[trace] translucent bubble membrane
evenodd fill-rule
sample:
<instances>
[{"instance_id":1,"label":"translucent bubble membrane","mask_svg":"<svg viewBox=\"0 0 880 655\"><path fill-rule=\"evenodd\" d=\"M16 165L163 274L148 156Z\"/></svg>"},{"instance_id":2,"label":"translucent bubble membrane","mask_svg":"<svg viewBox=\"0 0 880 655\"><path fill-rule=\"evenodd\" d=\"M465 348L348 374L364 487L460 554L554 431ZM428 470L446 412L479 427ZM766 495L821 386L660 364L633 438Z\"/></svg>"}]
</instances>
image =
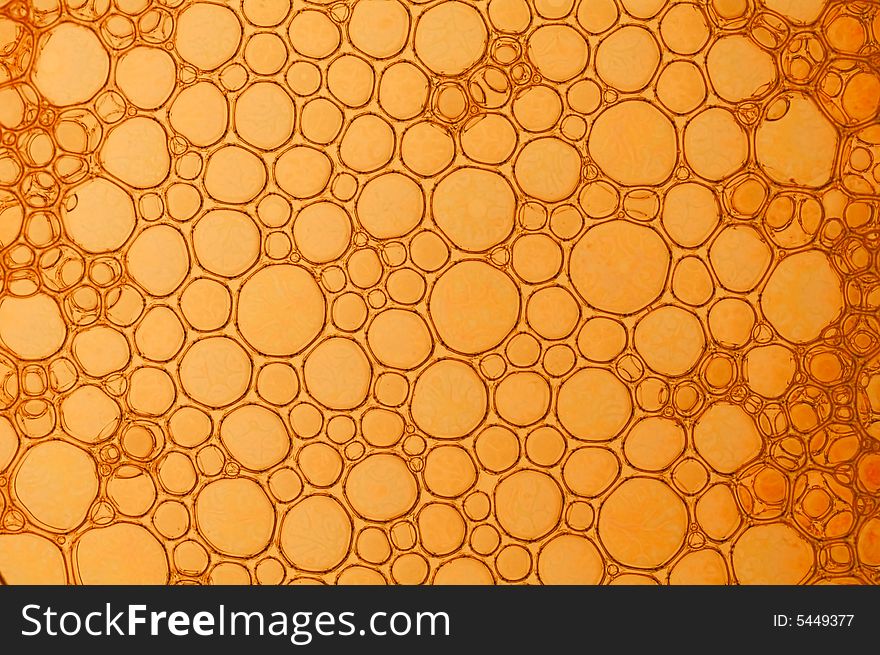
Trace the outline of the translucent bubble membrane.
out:
<instances>
[{"instance_id":1,"label":"translucent bubble membrane","mask_svg":"<svg viewBox=\"0 0 880 655\"><path fill-rule=\"evenodd\" d=\"M8 583L673 584L880 582L880 76L880 5L836 0L445 0L43 2L0 2L0 578Z\"/></svg>"}]
</instances>

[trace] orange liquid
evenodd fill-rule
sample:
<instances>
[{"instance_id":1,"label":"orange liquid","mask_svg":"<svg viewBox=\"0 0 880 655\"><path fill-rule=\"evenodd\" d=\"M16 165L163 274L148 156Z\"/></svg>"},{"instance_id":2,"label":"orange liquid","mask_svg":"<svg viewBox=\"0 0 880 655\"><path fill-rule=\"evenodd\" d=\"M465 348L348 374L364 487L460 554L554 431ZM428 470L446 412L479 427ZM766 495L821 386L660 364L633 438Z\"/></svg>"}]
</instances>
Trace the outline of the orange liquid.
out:
<instances>
[{"instance_id":1,"label":"orange liquid","mask_svg":"<svg viewBox=\"0 0 880 655\"><path fill-rule=\"evenodd\" d=\"M237 2L0 0L0 575L6 583L673 584L876 583L880 564L880 354L878 238L880 76L873 66L880 43L880 6L817 0L560 0Z\"/></svg>"}]
</instances>

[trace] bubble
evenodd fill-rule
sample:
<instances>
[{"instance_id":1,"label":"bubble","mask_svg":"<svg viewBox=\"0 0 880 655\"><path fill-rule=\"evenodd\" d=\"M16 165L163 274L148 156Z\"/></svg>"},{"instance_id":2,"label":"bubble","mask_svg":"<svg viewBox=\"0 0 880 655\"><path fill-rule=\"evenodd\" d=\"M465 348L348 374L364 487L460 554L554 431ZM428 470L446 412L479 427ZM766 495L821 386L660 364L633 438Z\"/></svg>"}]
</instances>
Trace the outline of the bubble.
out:
<instances>
[{"instance_id":1,"label":"bubble","mask_svg":"<svg viewBox=\"0 0 880 655\"><path fill-rule=\"evenodd\" d=\"M364 106L369 102L373 93L375 82L375 77L372 67L363 59L355 55L343 55L333 61L328 68L327 79L328 89L332 95L344 105L355 108Z\"/></svg>"},{"instance_id":2,"label":"bubble","mask_svg":"<svg viewBox=\"0 0 880 655\"><path fill-rule=\"evenodd\" d=\"M651 568L663 565L673 557L683 544L688 524L688 516L685 504L664 482L649 478L635 477L624 481L609 495L599 510L598 531L600 540L612 557L627 566L638 568Z\"/></svg>"},{"instance_id":3,"label":"bubble","mask_svg":"<svg viewBox=\"0 0 880 655\"><path fill-rule=\"evenodd\" d=\"M127 241L135 226L135 218L134 207L129 197L121 187L104 178L96 177L75 187L65 196L62 211L62 219L66 233L86 251L92 253L103 253L117 250Z\"/></svg>"},{"instance_id":4,"label":"bubble","mask_svg":"<svg viewBox=\"0 0 880 655\"><path fill-rule=\"evenodd\" d=\"M201 207L202 199L198 191L194 186L184 183L175 183L167 188L165 199L168 213L171 218L182 222L192 219Z\"/></svg>"},{"instance_id":5,"label":"bubble","mask_svg":"<svg viewBox=\"0 0 880 655\"><path fill-rule=\"evenodd\" d=\"M671 174L676 162L677 138L672 123L655 107L643 101L627 100L614 105L601 113L594 122L589 139L589 152L596 164L608 175L620 183L632 186L658 184L666 180Z\"/></svg>"},{"instance_id":6,"label":"bubble","mask_svg":"<svg viewBox=\"0 0 880 655\"><path fill-rule=\"evenodd\" d=\"M344 164L353 170L360 173L367 173L375 171L386 165L391 159L394 151L396 138L394 130L389 123L379 116L374 114L363 114L352 120L344 132L339 147L339 157Z\"/></svg>"},{"instance_id":7,"label":"bubble","mask_svg":"<svg viewBox=\"0 0 880 655\"><path fill-rule=\"evenodd\" d=\"M385 68L380 78L378 90L378 101L383 110L391 117L398 120L407 120L418 116L424 108L427 102L429 82L424 73L413 63L406 61L398 61Z\"/></svg>"},{"instance_id":8,"label":"bubble","mask_svg":"<svg viewBox=\"0 0 880 655\"><path fill-rule=\"evenodd\" d=\"M257 378L257 392L262 399L271 404L279 406L287 404L295 398L299 390L299 380L295 369L288 364L281 362L270 362L261 369Z\"/></svg>"},{"instance_id":9,"label":"bubble","mask_svg":"<svg viewBox=\"0 0 880 655\"><path fill-rule=\"evenodd\" d=\"M406 44L410 26L410 18L407 9L399 1L384 2L377 0L361 0L354 5L348 24L348 36L354 46L366 55L378 59L384 59L398 54Z\"/></svg>"},{"instance_id":10,"label":"bubble","mask_svg":"<svg viewBox=\"0 0 880 655\"><path fill-rule=\"evenodd\" d=\"M449 131L444 127L428 121L421 121L410 126L403 134L400 148L401 158L405 166L418 175L425 177L437 175L448 167L453 161L455 154L455 143Z\"/></svg>"},{"instance_id":11,"label":"bubble","mask_svg":"<svg viewBox=\"0 0 880 655\"><path fill-rule=\"evenodd\" d=\"M578 439L593 441L603 441L618 435L629 419L632 411L632 401L629 391L614 375L604 369L594 368L582 368L564 381L558 392L556 410L561 425L573 436Z\"/></svg>"},{"instance_id":12,"label":"bubble","mask_svg":"<svg viewBox=\"0 0 880 655\"><path fill-rule=\"evenodd\" d=\"M529 196L545 202L554 202L566 199L574 193L580 180L581 166L581 156L574 147L555 137L545 137L528 142L521 149L514 166L514 175L519 186Z\"/></svg>"},{"instance_id":13,"label":"bubble","mask_svg":"<svg viewBox=\"0 0 880 655\"><path fill-rule=\"evenodd\" d=\"M171 104L169 111L169 122L172 128L184 136L194 145L204 147L216 143L223 135L227 128L229 108L223 92L215 85L208 81L201 81L182 89Z\"/></svg>"},{"instance_id":14,"label":"bubble","mask_svg":"<svg viewBox=\"0 0 880 655\"><path fill-rule=\"evenodd\" d=\"M414 32L414 46L416 54L424 65L435 74L443 76L456 76L466 71L481 58L485 52L488 34L486 26L477 8L455 0L443 2L430 8L422 14L416 24Z\"/></svg>"},{"instance_id":15,"label":"bubble","mask_svg":"<svg viewBox=\"0 0 880 655\"><path fill-rule=\"evenodd\" d=\"M525 31L531 23L531 10L526 0L491 0L488 7L488 16L491 23L498 31L510 33L520 33Z\"/></svg>"},{"instance_id":16,"label":"bubble","mask_svg":"<svg viewBox=\"0 0 880 655\"><path fill-rule=\"evenodd\" d=\"M371 526L363 529L357 537L356 550L359 556L366 561L375 564L381 564L387 561L391 556L392 552L391 545L387 536L384 531L377 527Z\"/></svg>"},{"instance_id":17,"label":"bubble","mask_svg":"<svg viewBox=\"0 0 880 655\"><path fill-rule=\"evenodd\" d=\"M711 307L709 313L709 327L713 337L717 342L728 347L742 347L749 339L756 321L754 311L749 304L739 298L725 298L720 300Z\"/></svg>"},{"instance_id":18,"label":"bubble","mask_svg":"<svg viewBox=\"0 0 880 655\"><path fill-rule=\"evenodd\" d=\"M46 31L40 39L33 62L33 82L38 91L52 103L62 107L83 103L93 98L107 82L110 66L109 55L94 32L85 26L70 22L61 22Z\"/></svg>"},{"instance_id":19,"label":"bubble","mask_svg":"<svg viewBox=\"0 0 880 655\"><path fill-rule=\"evenodd\" d=\"M410 409L413 420L418 427L432 437L443 439L456 439L464 436L476 428L484 419L488 403L487 393L485 385L476 372L469 364L455 359L440 359L426 367L416 380L412 394Z\"/></svg>"},{"instance_id":20,"label":"bubble","mask_svg":"<svg viewBox=\"0 0 880 655\"><path fill-rule=\"evenodd\" d=\"M340 257L349 247L351 236L351 221L345 209L335 203L320 201L307 206L298 214L294 224L293 233L295 243L304 258L316 263L328 263Z\"/></svg>"},{"instance_id":21,"label":"bubble","mask_svg":"<svg viewBox=\"0 0 880 655\"><path fill-rule=\"evenodd\" d=\"M123 584L162 585L168 583L169 567L165 552L161 544L151 533L141 526L133 523L117 523L106 527L92 528L83 533L74 546L75 569L79 583L90 585L114 585Z\"/></svg>"},{"instance_id":22,"label":"bubble","mask_svg":"<svg viewBox=\"0 0 880 655\"><path fill-rule=\"evenodd\" d=\"M598 497L608 490L619 476L621 468L618 458L608 449L596 447L584 447L574 450L566 460L562 469L562 477L566 487L575 495L587 497Z\"/></svg>"},{"instance_id":23,"label":"bubble","mask_svg":"<svg viewBox=\"0 0 880 655\"><path fill-rule=\"evenodd\" d=\"M234 210L213 210L208 212L196 223L192 233L194 250L198 263L207 271L225 277L237 277L249 269L257 260L260 244L260 233L254 221L244 213Z\"/></svg>"},{"instance_id":24,"label":"bubble","mask_svg":"<svg viewBox=\"0 0 880 655\"><path fill-rule=\"evenodd\" d=\"M522 580L528 576L532 569L532 557L530 551L524 547L517 544L511 544L506 546L499 552L495 562L497 571L502 578L509 581L518 581Z\"/></svg>"},{"instance_id":25,"label":"bubble","mask_svg":"<svg viewBox=\"0 0 880 655\"><path fill-rule=\"evenodd\" d=\"M877 537L880 524L876 518L872 518L865 523L860 530L857 537L857 547L859 556L864 563L869 566L876 566L880 560L877 549Z\"/></svg>"},{"instance_id":26,"label":"bubble","mask_svg":"<svg viewBox=\"0 0 880 655\"><path fill-rule=\"evenodd\" d=\"M470 543L471 548L477 555L488 556L495 552L498 548L501 538L497 529L490 525L485 524L476 527L471 534Z\"/></svg>"},{"instance_id":27,"label":"bubble","mask_svg":"<svg viewBox=\"0 0 880 655\"><path fill-rule=\"evenodd\" d=\"M776 80L777 75L775 63L770 55L751 40L743 36L732 35L723 37L713 43L707 54L707 71L719 96L730 102L735 103L762 95L772 87Z\"/></svg>"},{"instance_id":28,"label":"bubble","mask_svg":"<svg viewBox=\"0 0 880 655\"><path fill-rule=\"evenodd\" d=\"M327 188L332 172L332 163L326 154L307 146L294 146L280 155L275 163L274 170L275 179L279 187L292 197L299 199L313 198ZM305 107L303 111L303 131L308 134L311 129L311 104Z\"/></svg>"},{"instance_id":29,"label":"bubble","mask_svg":"<svg viewBox=\"0 0 880 655\"><path fill-rule=\"evenodd\" d=\"M157 109L166 102L173 92L175 84L176 72L175 62L169 54L160 48L141 46L136 46L124 54L118 61L115 72L117 86L130 102L141 109L152 110Z\"/></svg>"},{"instance_id":30,"label":"bubble","mask_svg":"<svg viewBox=\"0 0 880 655\"><path fill-rule=\"evenodd\" d=\"M495 515L499 524L508 534L517 539L533 541L546 535L556 527L562 513L562 491L556 481L547 474L528 469L524 469L507 476L495 486Z\"/></svg>"},{"instance_id":31,"label":"bubble","mask_svg":"<svg viewBox=\"0 0 880 655\"><path fill-rule=\"evenodd\" d=\"M19 449L19 437L11 421L4 417L0 419L0 471L5 471L13 461Z\"/></svg>"},{"instance_id":32,"label":"bubble","mask_svg":"<svg viewBox=\"0 0 880 655\"><path fill-rule=\"evenodd\" d=\"M166 132L159 122L146 117L132 117L118 124L109 131L99 152L99 159L104 169L112 176L133 187L143 189L156 186L167 178L170 168L170 157L168 149Z\"/></svg>"},{"instance_id":33,"label":"bubble","mask_svg":"<svg viewBox=\"0 0 880 655\"><path fill-rule=\"evenodd\" d=\"M816 250L807 250L785 258L771 273L761 296L760 306L766 318L782 337L796 343L805 343L813 340L839 315L843 307L839 278L833 269L826 255Z\"/></svg>"},{"instance_id":34,"label":"bubble","mask_svg":"<svg viewBox=\"0 0 880 655\"><path fill-rule=\"evenodd\" d=\"M579 303L572 294L563 287L552 286L539 290L532 294L528 300L526 310L526 320L535 332L545 339L552 340L562 339L570 335L575 328L580 317Z\"/></svg>"},{"instance_id":35,"label":"bubble","mask_svg":"<svg viewBox=\"0 0 880 655\"><path fill-rule=\"evenodd\" d=\"M310 443L303 447L298 454L297 462L303 475L312 486L322 488L330 487L338 480L343 468L342 458L333 447L323 443ZM328 433L332 432L333 422L328 424ZM331 439L337 440L331 433Z\"/></svg>"},{"instance_id":36,"label":"bubble","mask_svg":"<svg viewBox=\"0 0 880 655\"><path fill-rule=\"evenodd\" d=\"M237 98L233 115L235 130L246 143L259 149L270 150L281 146L291 137L294 127L294 103L280 85L268 82L257 82L247 87Z\"/></svg>"},{"instance_id":37,"label":"bubble","mask_svg":"<svg viewBox=\"0 0 880 655\"><path fill-rule=\"evenodd\" d=\"M445 498L455 498L463 495L476 483L478 475L475 464L466 450L458 446L441 445L432 449L426 457L423 478L426 487L432 494Z\"/></svg>"},{"instance_id":38,"label":"bubble","mask_svg":"<svg viewBox=\"0 0 880 655\"><path fill-rule=\"evenodd\" d=\"M292 355L301 351L312 342L322 329L326 313L326 304L324 296L313 277L303 268L286 264L262 267L243 284L239 297L237 309L238 327L245 340L254 348L269 355L280 356Z\"/></svg>"},{"instance_id":39,"label":"bubble","mask_svg":"<svg viewBox=\"0 0 880 655\"><path fill-rule=\"evenodd\" d=\"M635 348L651 369L663 375L674 376L685 374L695 366L704 351L705 341L702 325L696 315L673 305L666 305L657 308L645 315L636 326L634 337ZM675 348L670 345L674 340ZM669 335L676 335L672 339Z\"/></svg>"},{"instance_id":40,"label":"bubble","mask_svg":"<svg viewBox=\"0 0 880 655\"><path fill-rule=\"evenodd\" d=\"M556 20L563 18L570 13L574 5L574 0L536 0L535 4L535 8L538 14L545 19Z\"/></svg>"},{"instance_id":41,"label":"bubble","mask_svg":"<svg viewBox=\"0 0 880 655\"><path fill-rule=\"evenodd\" d=\"M724 287L736 292L746 292L755 288L770 267L772 255L771 250L757 231L750 227L738 226L730 226L721 231L710 247L709 258L713 269Z\"/></svg>"},{"instance_id":42,"label":"bubble","mask_svg":"<svg viewBox=\"0 0 880 655\"><path fill-rule=\"evenodd\" d=\"M0 300L0 344L17 357L26 360L42 360L55 354L62 346L67 335L67 330L59 307L51 296L41 293L26 297L6 296Z\"/></svg>"},{"instance_id":43,"label":"bubble","mask_svg":"<svg viewBox=\"0 0 880 655\"><path fill-rule=\"evenodd\" d=\"M465 155L474 162L491 165L500 164L508 160L515 150L518 140L518 134L512 122L502 114L486 113L475 117L464 125L460 134L461 148Z\"/></svg>"},{"instance_id":44,"label":"bubble","mask_svg":"<svg viewBox=\"0 0 880 655\"><path fill-rule=\"evenodd\" d=\"M388 522L407 514L414 506L418 497L418 483L401 457L391 454L380 453L371 455L356 463L349 472L343 484L345 497L352 508L357 514L371 521Z\"/></svg>"},{"instance_id":45,"label":"bubble","mask_svg":"<svg viewBox=\"0 0 880 655\"><path fill-rule=\"evenodd\" d=\"M775 11L797 24L809 24L816 20L820 15L825 5L824 0L806 0L802 2L793 2L790 0L767 0L766 5L768 9Z\"/></svg>"},{"instance_id":46,"label":"bubble","mask_svg":"<svg viewBox=\"0 0 880 655\"><path fill-rule=\"evenodd\" d=\"M537 373L529 372L517 372L509 375L502 380L495 389L494 402L496 412L506 421L517 426L531 425L544 418L550 408L551 391L545 379Z\"/></svg>"},{"instance_id":47,"label":"bubble","mask_svg":"<svg viewBox=\"0 0 880 655\"><path fill-rule=\"evenodd\" d=\"M244 58L249 68L259 75L272 75L278 73L286 62L288 55L284 42L277 34L269 33L256 33L249 38L245 46Z\"/></svg>"},{"instance_id":48,"label":"bubble","mask_svg":"<svg viewBox=\"0 0 880 655\"><path fill-rule=\"evenodd\" d=\"M53 532L66 532L81 526L98 492L98 478L96 464L87 452L73 445L60 441L40 442L24 452L23 458L12 479L12 488L23 509L40 525Z\"/></svg>"},{"instance_id":49,"label":"bubble","mask_svg":"<svg viewBox=\"0 0 880 655\"><path fill-rule=\"evenodd\" d=\"M185 9L178 17L175 38L175 47L181 58L198 68L209 71L217 69L234 55L239 46L242 28L234 13L229 8L205 2L197 2Z\"/></svg>"},{"instance_id":50,"label":"bubble","mask_svg":"<svg viewBox=\"0 0 880 655\"><path fill-rule=\"evenodd\" d=\"M186 575L200 575L206 570L209 563L209 558L207 552L203 546L197 542L190 540L186 540L177 545L173 552L174 564L178 571Z\"/></svg>"},{"instance_id":51,"label":"bubble","mask_svg":"<svg viewBox=\"0 0 880 655\"><path fill-rule=\"evenodd\" d=\"M594 2L579 2L576 12L577 23L590 34L599 34L605 32L618 22L620 13L617 4L612 0L597 0Z\"/></svg>"},{"instance_id":52,"label":"bubble","mask_svg":"<svg viewBox=\"0 0 880 655\"><path fill-rule=\"evenodd\" d=\"M694 428L693 440L695 448L702 458L713 468L722 473L732 473L756 457L762 451L762 440L754 421L740 406L725 402L717 402L710 406L698 420Z\"/></svg>"},{"instance_id":53,"label":"bubble","mask_svg":"<svg viewBox=\"0 0 880 655\"><path fill-rule=\"evenodd\" d=\"M686 443L686 436L684 428L674 420L663 417L647 417L640 420L632 426L624 441L624 453L627 459L634 467L646 471L660 471L669 467L679 456L684 450Z\"/></svg>"},{"instance_id":54,"label":"bubble","mask_svg":"<svg viewBox=\"0 0 880 655\"><path fill-rule=\"evenodd\" d=\"M612 319L598 316L587 320L578 334L577 343L580 354L591 361L600 362L609 362L619 355L626 346L627 336L626 330L623 325Z\"/></svg>"},{"instance_id":55,"label":"bubble","mask_svg":"<svg viewBox=\"0 0 880 655\"><path fill-rule=\"evenodd\" d=\"M165 225L155 225L147 228L137 235L127 251L126 266L133 280L150 295L161 297L170 295L182 284L189 270L190 260L188 247L181 233L175 228Z\"/></svg>"},{"instance_id":56,"label":"bubble","mask_svg":"<svg viewBox=\"0 0 880 655\"><path fill-rule=\"evenodd\" d=\"M361 226L376 239L389 239L404 236L417 227L422 220L425 209L424 194L419 184L409 176L394 171L376 176L366 183L362 189L356 205L357 216Z\"/></svg>"},{"instance_id":57,"label":"bubble","mask_svg":"<svg viewBox=\"0 0 880 655\"><path fill-rule=\"evenodd\" d=\"M686 304L694 306L702 305L708 302L714 293L713 279L707 266L698 257L687 257L680 260L673 271L672 286L673 293L677 299Z\"/></svg>"},{"instance_id":58,"label":"bubble","mask_svg":"<svg viewBox=\"0 0 880 655\"><path fill-rule=\"evenodd\" d=\"M513 228L517 202L509 181L497 173L473 167L457 168L441 180L433 191L431 205L434 219L441 230L455 245L470 252L484 251L504 241L510 234Z\"/></svg>"},{"instance_id":59,"label":"bubble","mask_svg":"<svg viewBox=\"0 0 880 655\"><path fill-rule=\"evenodd\" d=\"M624 92L633 92L644 88L654 76L660 61L660 51L656 40L648 30L638 26L622 26L603 39L597 48L595 64L600 79L608 85Z\"/></svg>"},{"instance_id":60,"label":"bubble","mask_svg":"<svg viewBox=\"0 0 880 655\"><path fill-rule=\"evenodd\" d=\"M122 414L118 403L101 388L93 385L84 385L77 388L61 400L59 408L62 426L66 432L76 439L89 444L102 442L110 437L118 426Z\"/></svg>"},{"instance_id":61,"label":"bubble","mask_svg":"<svg viewBox=\"0 0 880 655\"><path fill-rule=\"evenodd\" d=\"M710 35L709 26L703 13L696 4L686 2L674 5L665 13L660 23L660 34L665 45L675 53L683 55L692 55L701 50L708 40Z\"/></svg>"},{"instance_id":62,"label":"bubble","mask_svg":"<svg viewBox=\"0 0 880 655\"><path fill-rule=\"evenodd\" d=\"M196 278L185 287L180 298L180 309L184 320L194 329L200 331L208 331L218 329L228 322L232 306L232 299L228 289L217 281L207 278Z\"/></svg>"},{"instance_id":63,"label":"bubble","mask_svg":"<svg viewBox=\"0 0 880 655\"><path fill-rule=\"evenodd\" d=\"M551 129L559 120L562 114L563 104L559 95L552 87L545 85L535 85L526 87L517 93L513 100L512 110L514 118L521 128L531 132L541 132Z\"/></svg>"},{"instance_id":64,"label":"bubble","mask_svg":"<svg viewBox=\"0 0 880 655\"><path fill-rule=\"evenodd\" d=\"M639 19L646 19L651 18L661 11L666 4L666 0L621 0L624 10L633 16Z\"/></svg>"},{"instance_id":65,"label":"bubble","mask_svg":"<svg viewBox=\"0 0 880 655\"><path fill-rule=\"evenodd\" d=\"M183 345L185 336L184 327L178 317L169 307L156 306L148 310L135 330L134 337L135 344L140 354L147 359L154 361L167 361L173 358L179 351Z\"/></svg>"},{"instance_id":66,"label":"bubble","mask_svg":"<svg viewBox=\"0 0 880 655\"><path fill-rule=\"evenodd\" d=\"M159 464L158 473L158 480L164 490L173 495L182 496L187 494L193 490L197 482L197 472L190 457L184 453L176 452L170 452L162 458Z\"/></svg>"},{"instance_id":67,"label":"bubble","mask_svg":"<svg viewBox=\"0 0 880 655\"><path fill-rule=\"evenodd\" d=\"M662 216L664 230L674 242L683 247L692 248L703 244L715 229L720 219L720 208L716 196L708 187L692 182L686 182L672 187L667 191Z\"/></svg>"},{"instance_id":68,"label":"bubble","mask_svg":"<svg viewBox=\"0 0 880 655\"><path fill-rule=\"evenodd\" d=\"M205 167L204 179L205 189L212 198L221 202L233 204L244 204L254 199L264 187L267 175L265 164L257 155L239 146L227 145L220 148L211 154Z\"/></svg>"},{"instance_id":69,"label":"bubble","mask_svg":"<svg viewBox=\"0 0 880 655\"><path fill-rule=\"evenodd\" d=\"M198 341L185 351L180 361L179 376L183 391L195 401L211 407L222 407L230 405L243 397L251 381L252 368L251 361L246 352L236 341L226 337L213 336Z\"/></svg>"},{"instance_id":70,"label":"bubble","mask_svg":"<svg viewBox=\"0 0 880 655\"><path fill-rule=\"evenodd\" d=\"M743 374L750 389L762 396L770 398L780 397L788 390L793 380L797 367L794 353L784 346L776 344L772 344L753 348L747 353L743 362Z\"/></svg>"},{"instance_id":71,"label":"bubble","mask_svg":"<svg viewBox=\"0 0 880 655\"><path fill-rule=\"evenodd\" d=\"M600 310L620 314L630 314L645 308L660 296L666 283L670 263L669 250L658 233L651 228L622 220L612 220L589 229L573 247L569 264L569 272L574 287L586 302ZM635 270L640 271L638 276L628 274Z\"/></svg>"},{"instance_id":72,"label":"bubble","mask_svg":"<svg viewBox=\"0 0 880 655\"><path fill-rule=\"evenodd\" d=\"M771 105L755 133L755 153L760 166L770 179L783 185L800 185L810 188L822 187L831 178L837 146L837 135L833 127L810 98L802 94L791 94L778 97ZM805 143L799 136L805 133L812 134L809 143Z\"/></svg>"},{"instance_id":73,"label":"bubble","mask_svg":"<svg viewBox=\"0 0 880 655\"><path fill-rule=\"evenodd\" d=\"M237 407L224 418L220 425L220 439L232 457L248 469L256 471L266 470L281 462L287 456L290 446L289 438L283 422L277 414L258 405L249 404Z\"/></svg>"},{"instance_id":74,"label":"bubble","mask_svg":"<svg viewBox=\"0 0 880 655\"><path fill-rule=\"evenodd\" d=\"M464 519L455 507L449 504L433 502L422 507L417 516L417 522L421 545L429 553L435 556L444 556L452 553L459 549L464 542L466 527Z\"/></svg>"},{"instance_id":75,"label":"bubble","mask_svg":"<svg viewBox=\"0 0 880 655\"><path fill-rule=\"evenodd\" d=\"M546 585L595 585L600 583L604 576L604 561L598 549L592 541L585 537L571 534L561 534L548 541L539 552L537 560L537 572L542 583Z\"/></svg>"},{"instance_id":76,"label":"bubble","mask_svg":"<svg viewBox=\"0 0 880 655\"><path fill-rule=\"evenodd\" d=\"M328 571L339 565L346 557L352 541L352 526L351 521L344 507L332 497L321 495L311 495L301 500L286 513L282 521L280 535L281 550L286 558L299 569L312 572Z\"/></svg>"},{"instance_id":77,"label":"bubble","mask_svg":"<svg viewBox=\"0 0 880 655\"><path fill-rule=\"evenodd\" d=\"M494 584L494 579L490 569L481 561L475 558L467 556L462 556L447 561L438 568L433 579L433 585L489 585Z\"/></svg>"},{"instance_id":78,"label":"bubble","mask_svg":"<svg viewBox=\"0 0 880 655\"><path fill-rule=\"evenodd\" d=\"M67 583L67 576L63 554L58 546L45 537L28 533L0 535L0 569L2 569L4 582L10 585L62 585Z\"/></svg>"},{"instance_id":79,"label":"bubble","mask_svg":"<svg viewBox=\"0 0 880 655\"><path fill-rule=\"evenodd\" d=\"M670 571L669 578L669 585L726 585L729 581L729 576L724 558L718 551L709 549L689 552L677 562Z\"/></svg>"},{"instance_id":80,"label":"bubble","mask_svg":"<svg viewBox=\"0 0 880 655\"><path fill-rule=\"evenodd\" d=\"M520 237L513 243L512 254L512 266L518 277L528 283L535 284L548 281L556 276L562 268L563 255L560 246L549 236L542 234L527 234Z\"/></svg>"},{"instance_id":81,"label":"bubble","mask_svg":"<svg viewBox=\"0 0 880 655\"><path fill-rule=\"evenodd\" d=\"M237 557L250 557L260 552L268 545L275 527L275 516L273 508L266 494L256 482L245 478L215 480L209 483L198 494L195 501L195 517L197 529L210 545L219 551Z\"/></svg>"},{"instance_id":82,"label":"bubble","mask_svg":"<svg viewBox=\"0 0 880 655\"><path fill-rule=\"evenodd\" d=\"M812 568L815 556L811 547L797 532L794 528L782 523L771 523L749 527L736 541L733 548L732 564L735 575L741 584L797 584L803 581Z\"/></svg>"},{"instance_id":83,"label":"bubble","mask_svg":"<svg viewBox=\"0 0 880 655\"><path fill-rule=\"evenodd\" d=\"M499 473L509 470L518 460L520 453L520 446L518 438L509 428L497 425L486 427L475 439L475 453L481 466L493 473Z\"/></svg>"},{"instance_id":84,"label":"bubble","mask_svg":"<svg viewBox=\"0 0 880 655\"><path fill-rule=\"evenodd\" d=\"M306 357L303 368L304 384L309 393L320 403L332 409L351 409L364 402L369 389L372 372L370 363L362 347L355 341L340 337L331 337L318 344Z\"/></svg>"},{"instance_id":85,"label":"bubble","mask_svg":"<svg viewBox=\"0 0 880 655\"><path fill-rule=\"evenodd\" d=\"M450 349L467 354L484 352L498 345L511 331L519 316L520 307L519 294L513 281L504 273L485 263L475 260L466 260L452 266L438 278L430 294L429 303L430 315L440 338Z\"/></svg>"},{"instance_id":86,"label":"bubble","mask_svg":"<svg viewBox=\"0 0 880 655\"><path fill-rule=\"evenodd\" d=\"M708 180L721 180L737 172L746 162L749 150L748 136L731 112L718 107L705 109L691 119L686 128L683 141L685 154L688 163L695 173Z\"/></svg>"},{"instance_id":87,"label":"bubble","mask_svg":"<svg viewBox=\"0 0 880 655\"><path fill-rule=\"evenodd\" d=\"M689 61L681 60L671 62L663 68L657 80L656 87L657 97L664 106L673 113L682 114L690 113L701 105L705 101L707 93L706 83L700 70L696 65Z\"/></svg>"},{"instance_id":88,"label":"bubble","mask_svg":"<svg viewBox=\"0 0 880 655\"><path fill-rule=\"evenodd\" d=\"M267 0L244 0L242 4L242 10L245 18L253 24L262 27L270 27L281 23L290 11L291 5L290 0L282 0L279 2L270 2Z\"/></svg>"},{"instance_id":89,"label":"bubble","mask_svg":"<svg viewBox=\"0 0 880 655\"><path fill-rule=\"evenodd\" d=\"M398 309L388 309L378 314L367 329L367 342L371 351L379 362L389 367L401 369L411 369L416 368L426 361L432 350L432 339L427 324L417 313Z\"/></svg>"},{"instance_id":90,"label":"bubble","mask_svg":"<svg viewBox=\"0 0 880 655\"><path fill-rule=\"evenodd\" d=\"M527 54L537 70L546 78L555 82L563 82L573 79L583 71L589 61L589 48L586 41L577 30L567 24L541 25L529 35L527 43Z\"/></svg>"},{"instance_id":91,"label":"bubble","mask_svg":"<svg viewBox=\"0 0 880 655\"><path fill-rule=\"evenodd\" d=\"M128 516L142 516L152 507L156 499L156 487L148 473L138 467L127 465L123 465L114 471L113 476L107 483L107 493L116 508L122 513Z\"/></svg>"}]
</instances>

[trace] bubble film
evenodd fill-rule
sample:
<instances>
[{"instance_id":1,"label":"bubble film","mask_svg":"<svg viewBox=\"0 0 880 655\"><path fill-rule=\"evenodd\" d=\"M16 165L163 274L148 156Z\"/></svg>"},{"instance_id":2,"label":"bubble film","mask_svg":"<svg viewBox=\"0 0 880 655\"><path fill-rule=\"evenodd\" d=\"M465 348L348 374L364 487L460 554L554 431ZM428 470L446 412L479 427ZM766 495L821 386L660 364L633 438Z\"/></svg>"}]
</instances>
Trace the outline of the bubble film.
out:
<instances>
[{"instance_id":1,"label":"bubble film","mask_svg":"<svg viewBox=\"0 0 880 655\"><path fill-rule=\"evenodd\" d=\"M6 583L107 584L795 584L880 582L880 71L880 5L866 0L228 0L0 0L0 575Z\"/></svg>"}]
</instances>

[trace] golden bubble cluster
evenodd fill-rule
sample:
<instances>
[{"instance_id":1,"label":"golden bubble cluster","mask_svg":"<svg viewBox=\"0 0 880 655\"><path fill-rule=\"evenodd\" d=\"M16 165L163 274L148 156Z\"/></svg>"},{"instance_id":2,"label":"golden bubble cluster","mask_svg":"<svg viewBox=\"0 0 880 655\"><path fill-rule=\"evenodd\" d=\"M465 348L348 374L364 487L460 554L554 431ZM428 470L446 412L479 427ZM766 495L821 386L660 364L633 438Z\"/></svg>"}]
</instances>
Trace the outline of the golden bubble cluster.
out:
<instances>
[{"instance_id":1,"label":"golden bubble cluster","mask_svg":"<svg viewBox=\"0 0 880 655\"><path fill-rule=\"evenodd\" d=\"M880 4L864 0L0 0L0 575L7 583L672 584L880 583Z\"/></svg>"}]
</instances>

